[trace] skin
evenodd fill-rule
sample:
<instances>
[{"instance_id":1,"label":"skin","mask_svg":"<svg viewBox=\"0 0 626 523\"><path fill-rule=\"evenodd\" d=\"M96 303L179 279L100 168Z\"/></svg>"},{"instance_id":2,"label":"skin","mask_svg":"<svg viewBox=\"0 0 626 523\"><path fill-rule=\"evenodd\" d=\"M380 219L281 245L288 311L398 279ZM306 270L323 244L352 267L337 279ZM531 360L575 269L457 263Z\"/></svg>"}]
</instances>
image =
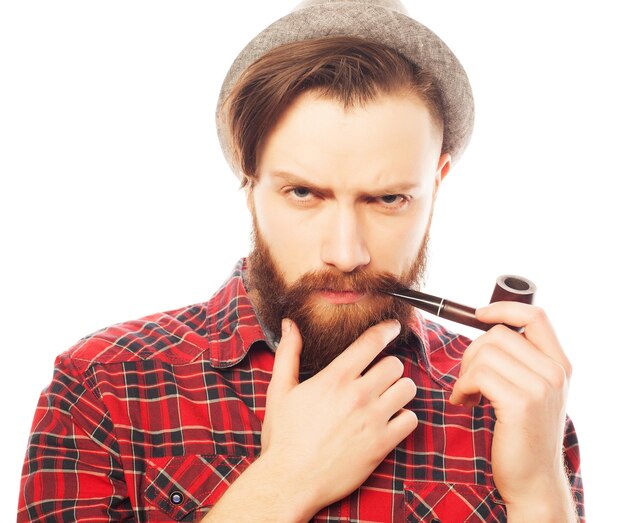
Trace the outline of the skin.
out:
<instances>
[{"instance_id":1,"label":"skin","mask_svg":"<svg viewBox=\"0 0 626 523\"><path fill-rule=\"evenodd\" d=\"M269 136L260 156L259 176L248 195L249 206L288 284L312 269L334 268L345 273L364 268L401 274L415 258L424 239L439 184L450 168L450 155L440 153L441 135L421 100L401 94L381 96L363 106L345 110L339 102L306 92L290 107ZM388 453L417 427L416 414L403 408L416 395L415 383L402 376L402 362L390 355L362 373L399 331L398 322L386 321L372 327L325 368L306 382L297 382L302 341L296 324L285 319L268 392L260 456L231 486L203 521L307 521L320 509L349 494L361 485ZM449 401L471 407L482 395L492 402L498 417L492 451L494 480L506 503L509 521L576 521L561 455L569 365L544 312L525 304L497 303L477 312L480 320L526 327L524 336L496 326L469 346L463 359L461 375ZM254 507L253 514L246 513L246 507ZM329 306L321 295L319 304Z\"/></svg>"},{"instance_id":2,"label":"skin","mask_svg":"<svg viewBox=\"0 0 626 523\"><path fill-rule=\"evenodd\" d=\"M383 97L362 108L345 111L340 103L321 98L313 92L300 97L283 117L267 141L259 165L259 178L248 198L256 214L259 229L284 273L288 285L308 270L332 267L346 273L359 269L400 274L408 269L417 255L428 227L430 212L439 183L450 168L450 155L440 155L441 135L432 125L427 108L414 97Z\"/></svg>"},{"instance_id":3,"label":"skin","mask_svg":"<svg viewBox=\"0 0 626 523\"><path fill-rule=\"evenodd\" d=\"M562 456L562 441L566 418L565 411L568 387L571 376L571 366L544 311L540 308L512 302L499 302L477 310L476 315L479 320L489 322L504 322L517 327L525 327L523 336L501 325L494 327L470 344L463 357L461 371L450 398L451 403L475 406L483 395L491 402L497 419L492 446L492 468L496 485L507 506L509 521L577 521Z\"/></svg>"}]
</instances>

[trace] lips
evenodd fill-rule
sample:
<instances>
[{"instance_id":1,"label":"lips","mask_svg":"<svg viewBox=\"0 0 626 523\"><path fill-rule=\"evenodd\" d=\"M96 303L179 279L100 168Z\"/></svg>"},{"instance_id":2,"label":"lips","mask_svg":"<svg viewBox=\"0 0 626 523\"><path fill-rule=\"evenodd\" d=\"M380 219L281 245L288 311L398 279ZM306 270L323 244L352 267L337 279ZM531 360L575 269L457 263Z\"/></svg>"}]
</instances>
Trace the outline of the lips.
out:
<instances>
[{"instance_id":1,"label":"lips","mask_svg":"<svg viewBox=\"0 0 626 523\"><path fill-rule=\"evenodd\" d=\"M321 297L330 302L336 304L345 304L354 303L362 299L365 295L365 293L352 291L338 291L326 289L319 291Z\"/></svg>"}]
</instances>

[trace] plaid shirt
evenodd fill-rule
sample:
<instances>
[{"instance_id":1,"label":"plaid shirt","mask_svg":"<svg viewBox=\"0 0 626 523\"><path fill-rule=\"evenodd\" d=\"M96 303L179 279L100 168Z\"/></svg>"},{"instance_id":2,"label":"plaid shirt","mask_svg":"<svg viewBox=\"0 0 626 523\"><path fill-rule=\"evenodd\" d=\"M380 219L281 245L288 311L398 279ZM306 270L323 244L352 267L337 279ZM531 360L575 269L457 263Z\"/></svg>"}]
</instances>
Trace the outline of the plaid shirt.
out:
<instances>
[{"instance_id":1,"label":"plaid shirt","mask_svg":"<svg viewBox=\"0 0 626 523\"><path fill-rule=\"evenodd\" d=\"M260 452L260 433L274 356L245 289L243 277L247 261L239 261L231 277L209 302L108 327L87 337L58 357L52 382L42 393L35 415L22 477L17 521L155 522L200 520ZM418 393L408 406L416 412L420 422L416 430L395 448L356 492L320 511L313 521L328 522L398 522L402 521L479 522L506 521L506 510L494 484L489 460L495 417L488 404L469 410L447 402L468 339L451 333L416 314L412 346L387 347L405 363L405 374L416 382ZM583 518L583 492L579 469L579 451L574 429L568 418L563 448L579 515Z\"/></svg>"}]
</instances>

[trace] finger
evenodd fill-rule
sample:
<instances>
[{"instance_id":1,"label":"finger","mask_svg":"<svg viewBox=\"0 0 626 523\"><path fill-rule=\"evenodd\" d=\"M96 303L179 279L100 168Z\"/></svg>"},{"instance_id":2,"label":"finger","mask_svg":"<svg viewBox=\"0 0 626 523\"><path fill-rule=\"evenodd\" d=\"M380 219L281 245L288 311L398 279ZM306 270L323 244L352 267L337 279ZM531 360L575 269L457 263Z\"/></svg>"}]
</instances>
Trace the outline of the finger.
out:
<instances>
[{"instance_id":1,"label":"finger","mask_svg":"<svg viewBox=\"0 0 626 523\"><path fill-rule=\"evenodd\" d=\"M460 375L462 375L486 346L492 345L499 346L517 356L521 356L530 349L539 352L524 336L502 325L496 325L476 339L465 349L461 363Z\"/></svg>"},{"instance_id":2,"label":"finger","mask_svg":"<svg viewBox=\"0 0 626 523\"><path fill-rule=\"evenodd\" d=\"M495 302L486 307L477 309L476 315L479 320L490 323L504 323L518 327L524 327L524 335L532 344L562 366L566 370L567 376L571 375L571 365L560 344L553 328L545 312L541 308L521 303L503 301L505 302Z\"/></svg>"},{"instance_id":3,"label":"finger","mask_svg":"<svg viewBox=\"0 0 626 523\"><path fill-rule=\"evenodd\" d=\"M476 398L483 395L494 404L494 409L504 399L513 395L523 395L523 391L502 375L495 369L489 366L475 366L470 369L456 381L450 399L451 403L457 405L473 406L477 405Z\"/></svg>"},{"instance_id":4,"label":"finger","mask_svg":"<svg viewBox=\"0 0 626 523\"><path fill-rule=\"evenodd\" d=\"M533 372L542 377L548 382L557 386L567 379L566 371L560 363L554 360L539 349L524 336L517 333L508 328L501 325L497 325L475 340L466 350L462 361L460 375L462 375L484 348L490 346L496 346L525 365Z\"/></svg>"},{"instance_id":5,"label":"finger","mask_svg":"<svg viewBox=\"0 0 626 523\"><path fill-rule=\"evenodd\" d=\"M399 410L395 416L391 418L387 425L388 448L388 452L398 445L398 443L411 434L418 427L418 419L416 413L410 410L404 408Z\"/></svg>"},{"instance_id":6,"label":"finger","mask_svg":"<svg viewBox=\"0 0 626 523\"><path fill-rule=\"evenodd\" d=\"M400 332L400 323L396 320L386 320L368 329L326 368L336 370L352 379L360 376L363 371L367 368L374 359L391 341L397 337Z\"/></svg>"},{"instance_id":7,"label":"finger","mask_svg":"<svg viewBox=\"0 0 626 523\"><path fill-rule=\"evenodd\" d=\"M540 373L536 372L532 369L523 361L508 352L500 346L490 344L486 344L467 369L465 373L470 373L474 368L489 367L520 389L526 391L532 395L535 396L544 392L550 384L546 378ZM550 360L545 355L545 359Z\"/></svg>"},{"instance_id":8,"label":"finger","mask_svg":"<svg viewBox=\"0 0 626 523\"><path fill-rule=\"evenodd\" d=\"M272 394L278 393L281 394L287 392L299 383L299 376L300 358L302 347L302 341L299 330L294 322L285 318L282 322L282 331L281 340L276 350L270 386Z\"/></svg>"},{"instance_id":9,"label":"finger","mask_svg":"<svg viewBox=\"0 0 626 523\"><path fill-rule=\"evenodd\" d=\"M381 395L375 407L385 415L385 419L388 419L405 406L415 397L417 390L416 386L412 379L405 377L398 380Z\"/></svg>"},{"instance_id":10,"label":"finger","mask_svg":"<svg viewBox=\"0 0 626 523\"><path fill-rule=\"evenodd\" d=\"M401 360L395 356L389 356L380 360L367 371L360 379L360 385L372 395L378 397L401 377L404 372L404 366Z\"/></svg>"}]
</instances>

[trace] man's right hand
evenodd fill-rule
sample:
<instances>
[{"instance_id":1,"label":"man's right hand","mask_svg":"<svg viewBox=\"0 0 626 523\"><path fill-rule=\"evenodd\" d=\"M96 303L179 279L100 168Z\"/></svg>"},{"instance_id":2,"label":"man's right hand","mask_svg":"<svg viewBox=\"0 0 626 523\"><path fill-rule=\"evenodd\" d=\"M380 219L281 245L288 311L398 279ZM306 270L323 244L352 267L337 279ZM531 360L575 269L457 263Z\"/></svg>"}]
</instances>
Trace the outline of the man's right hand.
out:
<instances>
[{"instance_id":1,"label":"man's right hand","mask_svg":"<svg viewBox=\"0 0 626 523\"><path fill-rule=\"evenodd\" d=\"M262 429L262 449L260 458L275 472L289 478L289 482L299 493L298 497L302 502L302 492L308 493L306 513L311 517L320 509L348 495L361 485L391 450L417 427L416 413L402 408L416 395L416 386L410 378L402 377L404 368L401 361L393 356L384 357L364 373L375 358L400 332L400 324L394 320L385 321L370 328L325 368L310 379L299 384L299 371L302 342L298 327L287 318L283 323L282 339L277 349L272 378L268 389L265 418Z\"/></svg>"}]
</instances>

